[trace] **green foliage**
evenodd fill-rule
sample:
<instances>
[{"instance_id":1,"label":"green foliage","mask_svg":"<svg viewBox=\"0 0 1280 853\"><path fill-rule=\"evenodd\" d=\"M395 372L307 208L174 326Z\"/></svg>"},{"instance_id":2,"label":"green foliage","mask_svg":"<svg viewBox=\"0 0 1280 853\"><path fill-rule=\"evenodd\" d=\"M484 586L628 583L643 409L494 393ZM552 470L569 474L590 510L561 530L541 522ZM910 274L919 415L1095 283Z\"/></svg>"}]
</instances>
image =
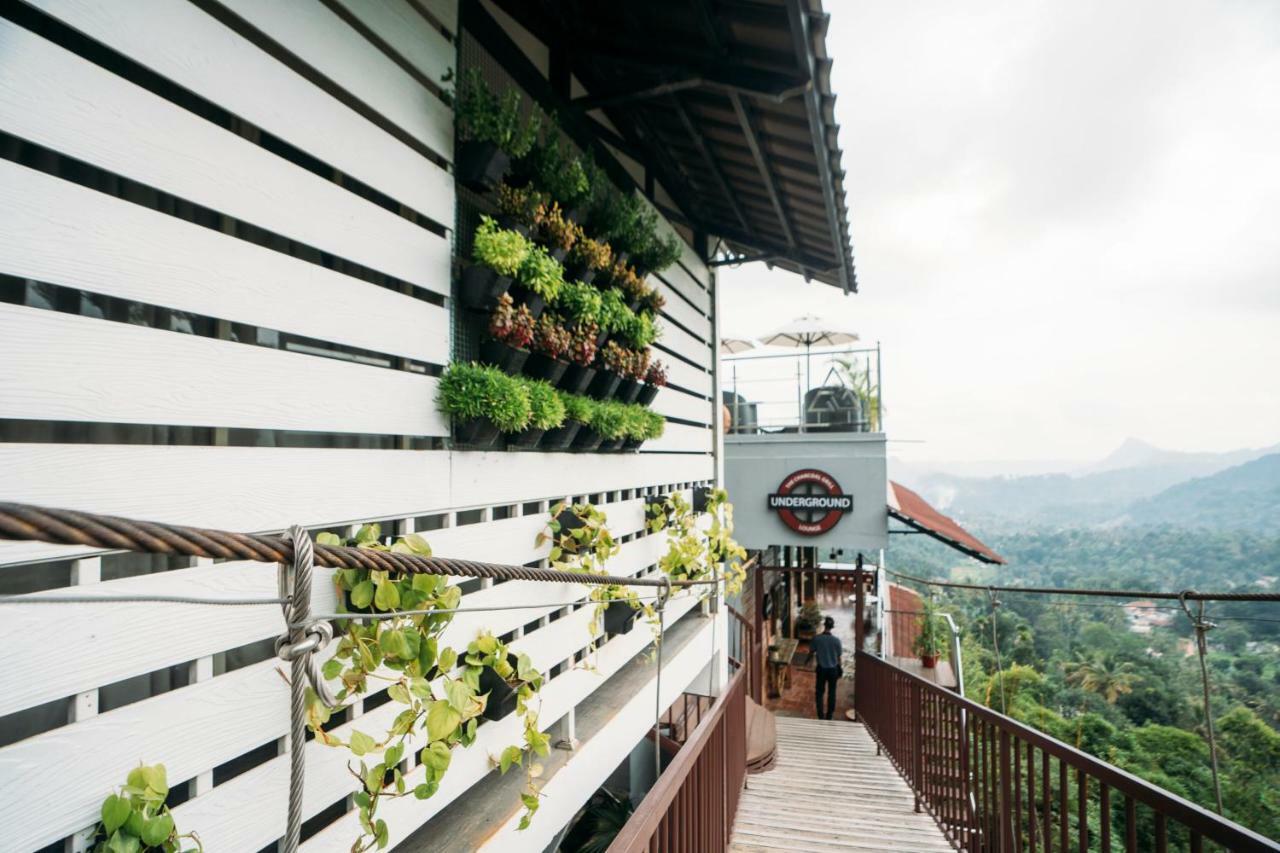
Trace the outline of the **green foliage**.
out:
<instances>
[{"instance_id":1,"label":"green foliage","mask_svg":"<svg viewBox=\"0 0 1280 853\"><path fill-rule=\"evenodd\" d=\"M160 851L174 853L183 849L181 843L182 839L189 839L196 845L194 849L203 851L203 847L195 833L178 835L172 815L165 803L169 791L164 764L140 765L128 773L125 785L105 799L100 810L100 821L95 830L92 850L96 853L139 853L143 851Z\"/></svg>"},{"instance_id":2,"label":"green foliage","mask_svg":"<svg viewBox=\"0 0 1280 853\"><path fill-rule=\"evenodd\" d=\"M631 262L639 269L652 273L661 271L669 267L679 259L682 253L681 241L674 234L663 238L656 234L656 215L652 221L653 228L631 252Z\"/></svg>"},{"instance_id":3,"label":"green foliage","mask_svg":"<svg viewBox=\"0 0 1280 853\"><path fill-rule=\"evenodd\" d=\"M529 153L537 139L541 121L535 116L525 120L521 114L521 96L514 86L500 96L493 92L485 82L479 70L474 68L460 83L454 96L455 126L459 141L492 142L513 158L520 158Z\"/></svg>"},{"instance_id":4,"label":"green foliage","mask_svg":"<svg viewBox=\"0 0 1280 853\"><path fill-rule=\"evenodd\" d=\"M650 315L643 313L638 314L628 310L617 332L628 342L633 349L642 350L652 345L659 335L658 329Z\"/></svg>"},{"instance_id":5,"label":"green foliage","mask_svg":"<svg viewBox=\"0 0 1280 853\"><path fill-rule=\"evenodd\" d=\"M565 285L563 267L542 246L532 246L516 273L516 278L533 292L543 297L547 302L552 303L556 301Z\"/></svg>"},{"instance_id":6,"label":"green foliage","mask_svg":"<svg viewBox=\"0 0 1280 853\"><path fill-rule=\"evenodd\" d=\"M913 645L913 652L922 657L946 657L950 641L950 629L941 615L935 602L930 599L923 599L922 611L919 623L919 631Z\"/></svg>"},{"instance_id":7,"label":"green foliage","mask_svg":"<svg viewBox=\"0 0 1280 853\"><path fill-rule=\"evenodd\" d=\"M565 406L557 390L546 381L524 379L523 381L529 396L532 413L530 427L546 430L557 428L563 424L566 416Z\"/></svg>"},{"instance_id":8,"label":"green foliage","mask_svg":"<svg viewBox=\"0 0 1280 853\"><path fill-rule=\"evenodd\" d=\"M557 309L564 313L566 317L578 324L602 324L602 307L604 298L599 290L590 285L579 282L566 282L560 291L556 304Z\"/></svg>"},{"instance_id":9,"label":"green foliage","mask_svg":"<svg viewBox=\"0 0 1280 853\"><path fill-rule=\"evenodd\" d=\"M521 270L534 247L528 239L517 231L499 228L495 220L486 216L482 216L481 223L474 234L472 252L473 259L478 263L485 265L504 276L511 277L516 276Z\"/></svg>"},{"instance_id":10,"label":"green foliage","mask_svg":"<svg viewBox=\"0 0 1280 853\"><path fill-rule=\"evenodd\" d=\"M547 199L545 193L540 193L532 187L514 188L504 183L497 188L497 203L500 211L522 225L527 226L533 226L539 210L545 203Z\"/></svg>"},{"instance_id":11,"label":"green foliage","mask_svg":"<svg viewBox=\"0 0 1280 853\"><path fill-rule=\"evenodd\" d=\"M574 208L589 198L592 189L587 170L580 159L559 133L548 133L544 142L534 146L529 156L534 180L538 186L567 208Z\"/></svg>"},{"instance_id":12,"label":"green foliage","mask_svg":"<svg viewBox=\"0 0 1280 853\"><path fill-rule=\"evenodd\" d=\"M597 432L606 440L611 440L623 437L626 428L627 412L626 406L614 401L602 400L597 403L593 410L590 425Z\"/></svg>"},{"instance_id":13,"label":"green foliage","mask_svg":"<svg viewBox=\"0 0 1280 853\"><path fill-rule=\"evenodd\" d=\"M621 291L615 288L610 288L602 293L599 321L601 329L611 334L619 331L626 327L634 313L628 305Z\"/></svg>"},{"instance_id":14,"label":"green foliage","mask_svg":"<svg viewBox=\"0 0 1280 853\"><path fill-rule=\"evenodd\" d=\"M564 405L567 420L589 425L596 402L591 398L580 395L558 392Z\"/></svg>"},{"instance_id":15,"label":"green foliage","mask_svg":"<svg viewBox=\"0 0 1280 853\"><path fill-rule=\"evenodd\" d=\"M447 368L441 378L438 391L438 403L441 410L459 419L486 418L504 433L520 432L528 426L533 415L528 389L524 383L494 367L455 362Z\"/></svg>"}]
</instances>

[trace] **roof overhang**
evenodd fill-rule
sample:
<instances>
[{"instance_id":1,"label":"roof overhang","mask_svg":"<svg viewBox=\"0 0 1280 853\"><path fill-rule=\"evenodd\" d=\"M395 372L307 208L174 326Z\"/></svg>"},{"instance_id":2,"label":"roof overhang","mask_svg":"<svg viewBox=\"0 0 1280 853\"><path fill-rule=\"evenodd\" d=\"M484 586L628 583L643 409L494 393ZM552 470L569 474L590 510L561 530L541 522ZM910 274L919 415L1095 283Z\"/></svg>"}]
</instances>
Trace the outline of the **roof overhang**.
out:
<instances>
[{"instance_id":1,"label":"roof overhang","mask_svg":"<svg viewBox=\"0 0 1280 853\"><path fill-rule=\"evenodd\" d=\"M759 260L850 291L857 290L848 222L825 36L828 19L819 0L648 0L644 2L601 3L594 0L495 0L500 8L545 43L586 90L569 105L594 125L606 142L641 161L680 209L672 213L696 231L722 239L729 263Z\"/></svg>"},{"instance_id":2,"label":"roof overhang","mask_svg":"<svg viewBox=\"0 0 1280 853\"><path fill-rule=\"evenodd\" d=\"M1006 564L1006 560L967 531L953 519L937 510L915 492L893 481L889 481L887 502L889 516L909 526L914 530L927 535L979 561L990 564Z\"/></svg>"}]
</instances>

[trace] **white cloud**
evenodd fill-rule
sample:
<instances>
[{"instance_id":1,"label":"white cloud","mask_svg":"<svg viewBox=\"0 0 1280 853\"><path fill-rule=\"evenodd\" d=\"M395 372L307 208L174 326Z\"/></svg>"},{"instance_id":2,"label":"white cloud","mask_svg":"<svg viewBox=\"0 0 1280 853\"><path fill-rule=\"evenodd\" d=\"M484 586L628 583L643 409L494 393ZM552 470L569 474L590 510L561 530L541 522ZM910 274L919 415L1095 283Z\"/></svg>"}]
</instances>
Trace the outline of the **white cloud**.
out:
<instances>
[{"instance_id":1,"label":"white cloud","mask_svg":"<svg viewBox=\"0 0 1280 853\"><path fill-rule=\"evenodd\" d=\"M829 36L861 294L846 299L830 288L757 266L725 271L725 332L760 334L791 315L818 312L885 343L886 421L892 437L926 442L904 447L917 459L1098 458L1130 434L1176 449L1226 449L1280 441L1280 96L1280 5L1269 0L969 3L829 2Z\"/></svg>"}]
</instances>

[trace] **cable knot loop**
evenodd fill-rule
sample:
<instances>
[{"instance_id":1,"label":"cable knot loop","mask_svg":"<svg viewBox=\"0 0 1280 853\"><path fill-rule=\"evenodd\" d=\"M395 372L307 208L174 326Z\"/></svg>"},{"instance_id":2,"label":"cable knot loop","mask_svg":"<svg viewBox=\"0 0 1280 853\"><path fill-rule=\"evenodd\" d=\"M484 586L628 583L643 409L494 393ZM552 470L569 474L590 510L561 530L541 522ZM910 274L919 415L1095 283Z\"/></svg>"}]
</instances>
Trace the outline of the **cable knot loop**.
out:
<instances>
[{"instance_id":1,"label":"cable knot loop","mask_svg":"<svg viewBox=\"0 0 1280 853\"><path fill-rule=\"evenodd\" d=\"M315 555L314 544L307 530L298 524L290 527L285 536L293 545L293 564L280 563L278 570L280 596L288 601L282 606L288 631L276 638L275 651L280 658L293 664L292 670L295 680L302 674L320 701L328 707L336 707L339 703L323 675L317 652L325 648L333 637L332 627L326 622L311 622L311 592Z\"/></svg>"}]
</instances>

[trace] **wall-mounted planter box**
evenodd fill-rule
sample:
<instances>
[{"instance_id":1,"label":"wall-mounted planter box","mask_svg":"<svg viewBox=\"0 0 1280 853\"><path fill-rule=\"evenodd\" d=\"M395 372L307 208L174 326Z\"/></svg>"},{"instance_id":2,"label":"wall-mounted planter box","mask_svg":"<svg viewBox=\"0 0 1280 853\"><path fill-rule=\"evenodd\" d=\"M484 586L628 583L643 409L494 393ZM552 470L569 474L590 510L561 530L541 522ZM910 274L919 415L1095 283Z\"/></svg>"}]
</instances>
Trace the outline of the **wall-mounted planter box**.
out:
<instances>
[{"instance_id":1,"label":"wall-mounted planter box","mask_svg":"<svg viewBox=\"0 0 1280 853\"><path fill-rule=\"evenodd\" d=\"M470 141L461 144L455 153L455 177L458 182L469 188L478 192L491 191L498 185L509 170L511 162L508 154L492 142Z\"/></svg>"},{"instance_id":2,"label":"wall-mounted planter box","mask_svg":"<svg viewBox=\"0 0 1280 853\"><path fill-rule=\"evenodd\" d=\"M618 376L604 369L599 369L594 379L588 387L587 394L598 399L612 399L622 379Z\"/></svg>"},{"instance_id":3,"label":"wall-mounted planter box","mask_svg":"<svg viewBox=\"0 0 1280 853\"><path fill-rule=\"evenodd\" d=\"M661 386L646 384L642 384L635 401L641 405L646 406L650 406L656 397Z\"/></svg>"},{"instance_id":4,"label":"wall-mounted planter box","mask_svg":"<svg viewBox=\"0 0 1280 853\"><path fill-rule=\"evenodd\" d=\"M482 670L479 680L479 694L489 693L483 717L488 720L495 721L503 719L516 709L518 697L514 688L497 675L492 668L486 667ZM515 655L508 655L508 661L514 670L517 664Z\"/></svg>"},{"instance_id":5,"label":"wall-mounted planter box","mask_svg":"<svg viewBox=\"0 0 1280 853\"><path fill-rule=\"evenodd\" d=\"M480 345L480 357L482 362L493 365L510 374L519 374L530 355L529 351L515 348L494 339L487 339Z\"/></svg>"},{"instance_id":6,"label":"wall-mounted planter box","mask_svg":"<svg viewBox=\"0 0 1280 853\"><path fill-rule=\"evenodd\" d=\"M554 385L558 384L569 366L567 363L549 357L542 353L532 353L525 363L524 374L531 378L544 380Z\"/></svg>"},{"instance_id":7,"label":"wall-mounted planter box","mask_svg":"<svg viewBox=\"0 0 1280 853\"><path fill-rule=\"evenodd\" d=\"M586 425L582 425L573 441L572 449L582 451L592 451L598 449L602 440L602 436L592 428Z\"/></svg>"},{"instance_id":8,"label":"wall-mounted planter box","mask_svg":"<svg viewBox=\"0 0 1280 853\"><path fill-rule=\"evenodd\" d=\"M558 384L559 388L571 394L583 394L596 375L596 370L591 367L585 367L571 362Z\"/></svg>"},{"instance_id":9,"label":"wall-mounted planter box","mask_svg":"<svg viewBox=\"0 0 1280 853\"><path fill-rule=\"evenodd\" d=\"M561 427L547 431L543 437L541 446L545 450L557 450L562 451L570 448L582 425L575 421L566 421Z\"/></svg>"},{"instance_id":10,"label":"wall-mounted planter box","mask_svg":"<svg viewBox=\"0 0 1280 853\"><path fill-rule=\"evenodd\" d=\"M626 633L630 630L634 622L637 611L633 609L627 601L612 601L605 609L603 622L605 632L610 635L616 635Z\"/></svg>"},{"instance_id":11,"label":"wall-mounted planter box","mask_svg":"<svg viewBox=\"0 0 1280 853\"><path fill-rule=\"evenodd\" d=\"M496 426L486 418L474 418L463 420L454 420L454 438L456 443L475 449L488 450L500 445L501 434Z\"/></svg>"},{"instance_id":12,"label":"wall-mounted planter box","mask_svg":"<svg viewBox=\"0 0 1280 853\"><path fill-rule=\"evenodd\" d=\"M522 283L513 281L510 286L509 291L515 305L523 304L529 311L535 320L542 314L545 307L545 300L543 296L525 287Z\"/></svg>"},{"instance_id":13,"label":"wall-mounted planter box","mask_svg":"<svg viewBox=\"0 0 1280 853\"><path fill-rule=\"evenodd\" d=\"M526 450L531 450L536 449L544 436L546 431L542 429L530 427L519 433L514 434L509 439L507 444L511 447Z\"/></svg>"},{"instance_id":14,"label":"wall-mounted planter box","mask_svg":"<svg viewBox=\"0 0 1280 853\"><path fill-rule=\"evenodd\" d=\"M622 436L614 439L603 439L599 447L599 450L612 452L622 449L625 440Z\"/></svg>"},{"instance_id":15,"label":"wall-mounted planter box","mask_svg":"<svg viewBox=\"0 0 1280 853\"><path fill-rule=\"evenodd\" d=\"M642 384L630 378L623 378L619 384L614 394L614 400L625 404L634 403L642 389Z\"/></svg>"},{"instance_id":16,"label":"wall-mounted planter box","mask_svg":"<svg viewBox=\"0 0 1280 853\"><path fill-rule=\"evenodd\" d=\"M486 311L496 304L499 297L511 288L512 279L501 275L492 269L481 264L472 264L464 269L459 285L459 299L465 307L476 310Z\"/></svg>"},{"instance_id":17,"label":"wall-mounted planter box","mask_svg":"<svg viewBox=\"0 0 1280 853\"><path fill-rule=\"evenodd\" d=\"M627 451L638 451L645 441L642 439L626 438L622 446L622 450Z\"/></svg>"}]
</instances>

